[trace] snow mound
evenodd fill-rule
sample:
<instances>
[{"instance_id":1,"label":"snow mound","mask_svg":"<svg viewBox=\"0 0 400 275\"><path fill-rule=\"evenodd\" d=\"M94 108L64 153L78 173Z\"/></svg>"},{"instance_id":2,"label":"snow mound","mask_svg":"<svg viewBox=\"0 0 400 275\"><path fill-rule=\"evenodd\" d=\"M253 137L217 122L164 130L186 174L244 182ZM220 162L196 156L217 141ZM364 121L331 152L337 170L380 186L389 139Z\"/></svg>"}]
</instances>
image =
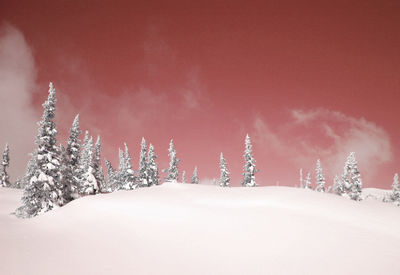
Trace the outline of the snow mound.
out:
<instances>
[{"instance_id":1,"label":"snow mound","mask_svg":"<svg viewBox=\"0 0 400 275\"><path fill-rule=\"evenodd\" d=\"M65 206L32 219L22 220L8 214L19 205L20 191L4 188L0 189L0 233L1 253L0 274L203 274L397 274L400 269L400 208L374 200L356 202L330 194L319 193L308 190L285 187L231 188L173 183L167 183L160 186L86 197L72 202Z\"/></svg>"}]
</instances>

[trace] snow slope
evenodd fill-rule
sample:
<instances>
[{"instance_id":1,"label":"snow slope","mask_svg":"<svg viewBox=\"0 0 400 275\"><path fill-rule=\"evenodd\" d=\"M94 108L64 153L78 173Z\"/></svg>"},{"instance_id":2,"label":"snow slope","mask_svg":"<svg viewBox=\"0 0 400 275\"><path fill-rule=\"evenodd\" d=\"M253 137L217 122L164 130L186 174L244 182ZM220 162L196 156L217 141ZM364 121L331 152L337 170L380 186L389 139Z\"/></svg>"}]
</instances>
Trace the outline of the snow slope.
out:
<instances>
[{"instance_id":1,"label":"snow slope","mask_svg":"<svg viewBox=\"0 0 400 275\"><path fill-rule=\"evenodd\" d=\"M111 194L90 196L74 201L66 206L29 220L21 220L8 214L18 206L21 192L4 188L0 189L0 274L213 274L400 274L400 207L370 199L359 203L330 194L323 194L308 190L285 187L227 188L212 186L167 183L160 186L129 191L121 191Z\"/></svg>"}]
</instances>

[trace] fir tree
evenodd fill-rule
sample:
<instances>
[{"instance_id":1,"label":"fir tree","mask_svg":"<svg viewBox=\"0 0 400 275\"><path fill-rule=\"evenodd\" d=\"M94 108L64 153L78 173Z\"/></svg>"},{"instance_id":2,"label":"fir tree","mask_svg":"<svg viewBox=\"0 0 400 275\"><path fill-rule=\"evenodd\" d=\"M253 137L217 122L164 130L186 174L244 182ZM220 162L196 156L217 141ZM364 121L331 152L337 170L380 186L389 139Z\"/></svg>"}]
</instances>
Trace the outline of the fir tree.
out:
<instances>
[{"instance_id":1,"label":"fir tree","mask_svg":"<svg viewBox=\"0 0 400 275\"><path fill-rule=\"evenodd\" d=\"M308 172L305 180L304 187L306 189L311 189L311 176L310 172Z\"/></svg>"},{"instance_id":2,"label":"fir tree","mask_svg":"<svg viewBox=\"0 0 400 275\"><path fill-rule=\"evenodd\" d=\"M98 193L99 189L98 183L95 176L94 166L93 145L93 139L91 136L88 141L84 143L81 159L80 168L82 172L79 187L80 185L79 194L82 195L92 195Z\"/></svg>"},{"instance_id":3,"label":"fir tree","mask_svg":"<svg viewBox=\"0 0 400 275\"><path fill-rule=\"evenodd\" d=\"M93 164L94 176L98 184L98 188L99 188L98 192L108 192L106 191L102 191L107 189L106 184L105 177L103 171L103 169L101 163L101 139L98 135L95 146Z\"/></svg>"},{"instance_id":4,"label":"fir tree","mask_svg":"<svg viewBox=\"0 0 400 275\"><path fill-rule=\"evenodd\" d=\"M220 158L220 174L219 185L222 187L229 187L230 183L230 173L227 168L225 159L222 152L221 151Z\"/></svg>"},{"instance_id":5,"label":"fir tree","mask_svg":"<svg viewBox=\"0 0 400 275\"><path fill-rule=\"evenodd\" d=\"M344 187L347 194L351 199L356 200L356 201L361 200L362 184L361 178L360 174L358 170L358 165L357 161L355 157L355 153L351 152L346 161L344 168L344 172L342 176Z\"/></svg>"},{"instance_id":6,"label":"fir tree","mask_svg":"<svg viewBox=\"0 0 400 275\"><path fill-rule=\"evenodd\" d=\"M321 164L320 160L318 158L316 165L316 170L315 168L316 174L316 188L315 190L319 192L324 192L325 190L325 179L323 175Z\"/></svg>"},{"instance_id":7,"label":"fir tree","mask_svg":"<svg viewBox=\"0 0 400 275\"><path fill-rule=\"evenodd\" d=\"M10 187L11 186L7 169L9 166L9 160L10 162L9 153L9 147L7 143L3 152L2 159L2 161L0 167L0 186L6 187Z\"/></svg>"},{"instance_id":8,"label":"fir tree","mask_svg":"<svg viewBox=\"0 0 400 275\"><path fill-rule=\"evenodd\" d=\"M338 195L342 195L345 192L343 183L342 182L338 176L336 175L335 174L334 182L332 190L334 194Z\"/></svg>"},{"instance_id":9,"label":"fir tree","mask_svg":"<svg viewBox=\"0 0 400 275\"><path fill-rule=\"evenodd\" d=\"M110 161L106 160L105 162L106 164L107 172L107 176L106 185L104 189L103 188L103 192L112 192L116 189L115 184L116 180L115 177L115 173L116 173L113 167L112 166Z\"/></svg>"},{"instance_id":10,"label":"fir tree","mask_svg":"<svg viewBox=\"0 0 400 275\"><path fill-rule=\"evenodd\" d=\"M131 158L128 147L126 143L124 143L125 149L125 153L123 150L119 149L119 156L120 162L119 167L119 171L115 173L115 183L114 183L116 190L131 190L136 188L137 186L137 180L135 177L133 169L132 170Z\"/></svg>"},{"instance_id":11,"label":"fir tree","mask_svg":"<svg viewBox=\"0 0 400 275\"><path fill-rule=\"evenodd\" d=\"M397 173L396 172L393 179L392 190L392 191L390 195L390 199L395 202L400 202L400 190L399 181L399 177Z\"/></svg>"},{"instance_id":12,"label":"fir tree","mask_svg":"<svg viewBox=\"0 0 400 275\"><path fill-rule=\"evenodd\" d=\"M186 183L186 171L183 171L182 174L182 183Z\"/></svg>"},{"instance_id":13,"label":"fir tree","mask_svg":"<svg viewBox=\"0 0 400 275\"><path fill-rule=\"evenodd\" d=\"M193 184L199 184L198 172L197 167L196 165L195 167L192 175L191 182Z\"/></svg>"},{"instance_id":14,"label":"fir tree","mask_svg":"<svg viewBox=\"0 0 400 275\"><path fill-rule=\"evenodd\" d=\"M39 123L39 132L36 140L37 148L33 154L28 166L26 177L27 184L24 189L24 193L22 198L23 206L16 210L16 214L21 217L32 217L44 212L46 212L56 207L64 204L63 187L61 180L60 169L60 153L58 149L56 137L57 133L56 126L54 120L56 108L56 93L53 84L49 84L49 94L47 99L43 105L44 109L42 119Z\"/></svg>"},{"instance_id":15,"label":"fir tree","mask_svg":"<svg viewBox=\"0 0 400 275\"><path fill-rule=\"evenodd\" d=\"M168 155L170 158L169 168L166 171L168 174L165 180L169 182L177 182L179 177L179 173L178 168L179 160L176 155L177 155L176 150L173 143L173 139L171 139L169 149L169 153Z\"/></svg>"},{"instance_id":16,"label":"fir tree","mask_svg":"<svg viewBox=\"0 0 400 275\"><path fill-rule=\"evenodd\" d=\"M258 171L255 166L256 161L254 159L252 153L252 147L249 135L246 135L245 142L245 150L244 157L245 161L243 177L242 186L249 187L254 187L257 185L255 181L255 173L258 172Z\"/></svg>"},{"instance_id":17,"label":"fir tree","mask_svg":"<svg viewBox=\"0 0 400 275\"><path fill-rule=\"evenodd\" d=\"M159 177L158 166L156 162L157 156L154 151L154 148L152 144L150 144L149 147L147 159L147 163L146 167L147 171L146 174L148 178L147 180L148 184L148 186L157 185L159 184Z\"/></svg>"},{"instance_id":18,"label":"fir tree","mask_svg":"<svg viewBox=\"0 0 400 275\"><path fill-rule=\"evenodd\" d=\"M141 187L145 187L149 186L148 180L148 176L147 171L148 173L147 164L147 148L145 140L143 136L141 143L141 147L139 163L138 178L138 185Z\"/></svg>"}]
</instances>

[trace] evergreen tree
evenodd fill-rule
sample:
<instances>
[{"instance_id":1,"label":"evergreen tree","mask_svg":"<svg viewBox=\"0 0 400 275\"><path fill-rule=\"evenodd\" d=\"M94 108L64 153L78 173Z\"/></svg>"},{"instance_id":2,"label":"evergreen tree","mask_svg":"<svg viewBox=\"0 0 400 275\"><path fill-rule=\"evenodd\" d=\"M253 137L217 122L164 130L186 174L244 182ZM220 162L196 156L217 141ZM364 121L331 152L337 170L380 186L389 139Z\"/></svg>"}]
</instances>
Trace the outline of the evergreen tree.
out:
<instances>
[{"instance_id":1,"label":"evergreen tree","mask_svg":"<svg viewBox=\"0 0 400 275\"><path fill-rule=\"evenodd\" d=\"M198 172L197 167L198 166L195 166L192 176L191 183L194 184L199 184Z\"/></svg>"},{"instance_id":2,"label":"evergreen tree","mask_svg":"<svg viewBox=\"0 0 400 275\"><path fill-rule=\"evenodd\" d=\"M9 153L9 147L7 143L3 152L2 159L2 161L0 167L0 186L6 187L10 187L11 186L7 169L9 166L9 160L10 162Z\"/></svg>"},{"instance_id":3,"label":"evergreen tree","mask_svg":"<svg viewBox=\"0 0 400 275\"><path fill-rule=\"evenodd\" d=\"M332 190L334 194L338 195L342 195L345 192L343 183L342 182L338 176L336 174L334 180L333 188Z\"/></svg>"},{"instance_id":4,"label":"evergreen tree","mask_svg":"<svg viewBox=\"0 0 400 275\"><path fill-rule=\"evenodd\" d=\"M148 181L148 186L157 185L159 184L159 177L158 166L156 162L157 156L154 151L154 148L152 144L150 144L149 147L147 159L147 164L146 166L147 172L146 174L148 178L147 183Z\"/></svg>"},{"instance_id":5,"label":"evergreen tree","mask_svg":"<svg viewBox=\"0 0 400 275\"><path fill-rule=\"evenodd\" d=\"M141 143L141 147L139 163L138 180L138 185L141 187L145 187L149 186L148 180L148 176L147 171L148 173L147 164L147 148L145 140L143 136Z\"/></svg>"},{"instance_id":6,"label":"evergreen tree","mask_svg":"<svg viewBox=\"0 0 400 275\"><path fill-rule=\"evenodd\" d=\"M249 187L254 187L257 185L255 181L255 173L258 172L258 171L255 166L256 161L254 159L252 153L252 147L249 135L246 135L245 142L245 150L244 157L245 161L243 177L242 186Z\"/></svg>"},{"instance_id":7,"label":"evergreen tree","mask_svg":"<svg viewBox=\"0 0 400 275\"><path fill-rule=\"evenodd\" d=\"M26 177L27 184L24 189L24 193L22 198L23 206L16 210L16 214L21 217L32 217L44 212L46 212L56 207L64 204L63 187L61 180L60 169L60 153L58 149L56 137L57 133L56 126L54 120L56 108L56 93L53 84L49 84L49 94L47 99L43 105L44 109L42 119L39 123L39 132L36 140L37 148L33 154L28 166Z\"/></svg>"},{"instance_id":8,"label":"evergreen tree","mask_svg":"<svg viewBox=\"0 0 400 275\"><path fill-rule=\"evenodd\" d=\"M315 190L319 192L324 192L325 190L325 179L323 175L321 164L320 160L318 158L316 165L316 170L315 168L316 174L316 188Z\"/></svg>"},{"instance_id":9,"label":"evergreen tree","mask_svg":"<svg viewBox=\"0 0 400 275\"><path fill-rule=\"evenodd\" d=\"M300 176L300 180L299 178L300 184L300 188L304 188L303 183L303 173L302 169L299 170Z\"/></svg>"},{"instance_id":10,"label":"evergreen tree","mask_svg":"<svg viewBox=\"0 0 400 275\"><path fill-rule=\"evenodd\" d=\"M182 174L182 183L184 183L185 185L186 181L186 171L183 171Z\"/></svg>"},{"instance_id":11,"label":"evergreen tree","mask_svg":"<svg viewBox=\"0 0 400 275\"><path fill-rule=\"evenodd\" d=\"M168 174L165 180L171 182L177 182L179 177L179 173L178 168L179 160L176 155L176 150L173 143L173 139L171 139L169 149L169 153L168 155L170 158L169 168L166 171Z\"/></svg>"},{"instance_id":12,"label":"evergreen tree","mask_svg":"<svg viewBox=\"0 0 400 275\"><path fill-rule=\"evenodd\" d=\"M103 192L113 192L116 188L115 186L116 180L115 176L116 172L112 166L110 161L106 160L105 162L106 164L107 172L107 176L106 185L104 189L103 188Z\"/></svg>"},{"instance_id":13,"label":"evergreen tree","mask_svg":"<svg viewBox=\"0 0 400 275\"><path fill-rule=\"evenodd\" d=\"M345 190L347 194L351 199L356 200L356 201L361 200L362 184L361 178L360 174L358 170L358 165L357 161L355 157L355 153L351 152L346 161L344 169L344 172L342 176L343 181Z\"/></svg>"},{"instance_id":14,"label":"evergreen tree","mask_svg":"<svg viewBox=\"0 0 400 275\"><path fill-rule=\"evenodd\" d=\"M98 192L108 192L106 191L102 191L107 189L106 186L105 175L104 177L103 169L101 163L101 140L100 136L98 136L96 141L94 153L93 166L94 173L93 173L99 188Z\"/></svg>"},{"instance_id":15,"label":"evergreen tree","mask_svg":"<svg viewBox=\"0 0 400 275\"><path fill-rule=\"evenodd\" d=\"M395 173L393 180L392 189L392 193L390 195L391 200L395 202L400 202L400 190L399 181L399 177L397 173Z\"/></svg>"},{"instance_id":16,"label":"evergreen tree","mask_svg":"<svg viewBox=\"0 0 400 275\"><path fill-rule=\"evenodd\" d=\"M99 189L98 183L95 176L94 164L93 145L93 139L91 136L88 141L84 143L81 159L80 168L82 172L79 185L80 189L78 190L80 195L92 195L98 193Z\"/></svg>"},{"instance_id":17,"label":"evergreen tree","mask_svg":"<svg viewBox=\"0 0 400 275\"><path fill-rule=\"evenodd\" d=\"M128 147L126 143L124 143L125 149L125 153L123 150L119 149L119 159L120 157L119 171L115 173L115 183L114 183L116 190L131 190L136 188L137 186L137 180L135 177L133 169L132 170L131 158Z\"/></svg>"},{"instance_id":18,"label":"evergreen tree","mask_svg":"<svg viewBox=\"0 0 400 275\"><path fill-rule=\"evenodd\" d=\"M18 177L12 187L18 189L23 189L21 178Z\"/></svg>"},{"instance_id":19,"label":"evergreen tree","mask_svg":"<svg viewBox=\"0 0 400 275\"><path fill-rule=\"evenodd\" d=\"M229 187L230 183L230 173L227 168L225 159L222 152L221 151L220 158L220 176L219 185L222 187Z\"/></svg>"},{"instance_id":20,"label":"evergreen tree","mask_svg":"<svg viewBox=\"0 0 400 275\"><path fill-rule=\"evenodd\" d=\"M305 180L304 188L307 189L311 189L311 176L310 172L308 172Z\"/></svg>"}]
</instances>

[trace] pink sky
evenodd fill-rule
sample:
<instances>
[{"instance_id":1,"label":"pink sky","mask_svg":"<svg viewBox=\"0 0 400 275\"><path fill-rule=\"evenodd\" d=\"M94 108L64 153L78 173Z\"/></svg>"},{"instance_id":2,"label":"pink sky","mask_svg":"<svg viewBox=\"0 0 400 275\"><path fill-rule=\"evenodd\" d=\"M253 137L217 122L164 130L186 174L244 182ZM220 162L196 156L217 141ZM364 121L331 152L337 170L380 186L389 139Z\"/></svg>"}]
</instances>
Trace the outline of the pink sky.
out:
<instances>
[{"instance_id":1,"label":"pink sky","mask_svg":"<svg viewBox=\"0 0 400 275\"><path fill-rule=\"evenodd\" d=\"M14 173L22 174L25 164L20 161L33 145L36 123L40 118L41 104L46 98L49 80L55 83L59 98L57 115L60 138L63 142L76 113L80 113L82 127L103 138L104 156L117 165L118 148L127 142L137 167L139 146L142 135L154 144L161 168L166 168L168 142L173 136L181 163L180 168L190 175L197 164L201 179L219 177L219 152L225 153L234 185L239 185L243 163L244 136L247 132L252 137L255 158L260 171L256 177L259 185L298 184L298 168L314 172L316 158L321 158L329 185L335 173L341 173L344 161L350 151L356 151L365 186L389 188L399 163L400 130L398 126L400 90L400 5L398 1L170 1L67 1L5 1L0 2L0 55L0 72L5 76L0 87L4 104L17 107L3 109L1 125L9 130L0 139L1 143L7 142L24 149L16 149ZM22 116L13 115L19 108L25 111ZM4 119L5 114L11 117L11 122Z\"/></svg>"}]
</instances>

